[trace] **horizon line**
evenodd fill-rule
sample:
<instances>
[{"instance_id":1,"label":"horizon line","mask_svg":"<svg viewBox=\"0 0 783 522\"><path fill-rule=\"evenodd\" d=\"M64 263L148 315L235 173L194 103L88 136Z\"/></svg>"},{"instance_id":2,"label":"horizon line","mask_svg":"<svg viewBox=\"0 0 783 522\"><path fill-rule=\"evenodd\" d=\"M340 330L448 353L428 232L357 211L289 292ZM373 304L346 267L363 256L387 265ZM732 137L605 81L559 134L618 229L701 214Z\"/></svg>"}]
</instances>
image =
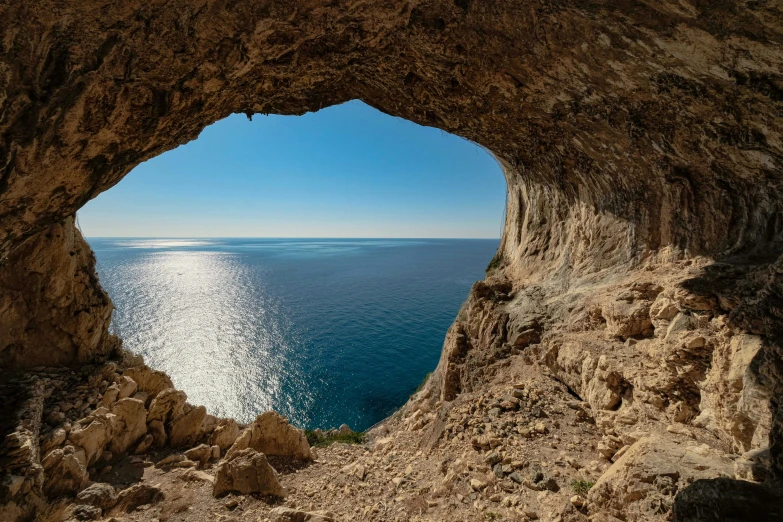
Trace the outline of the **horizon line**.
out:
<instances>
[{"instance_id":1,"label":"horizon line","mask_svg":"<svg viewBox=\"0 0 783 522\"><path fill-rule=\"evenodd\" d=\"M445 239L466 240L500 240L500 237L423 237L383 236L92 236L82 235L86 239L398 239L402 240L421 239L437 239L441 240Z\"/></svg>"}]
</instances>

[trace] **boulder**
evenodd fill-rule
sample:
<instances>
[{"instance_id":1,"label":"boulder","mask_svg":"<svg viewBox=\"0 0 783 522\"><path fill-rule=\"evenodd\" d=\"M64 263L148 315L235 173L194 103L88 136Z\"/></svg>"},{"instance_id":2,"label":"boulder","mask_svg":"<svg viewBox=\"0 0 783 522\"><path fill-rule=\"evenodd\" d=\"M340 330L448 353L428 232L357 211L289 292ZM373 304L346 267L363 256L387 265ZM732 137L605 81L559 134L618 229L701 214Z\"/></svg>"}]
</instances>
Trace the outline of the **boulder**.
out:
<instances>
[{"instance_id":1,"label":"boulder","mask_svg":"<svg viewBox=\"0 0 783 522\"><path fill-rule=\"evenodd\" d=\"M130 397L136 392L137 388L137 383L130 377L124 374L120 379L119 386L119 390L118 399L122 399Z\"/></svg>"},{"instance_id":2,"label":"boulder","mask_svg":"<svg viewBox=\"0 0 783 522\"><path fill-rule=\"evenodd\" d=\"M71 520L84 521L97 520L101 518L102 512L100 508L88 505L75 505L71 511Z\"/></svg>"},{"instance_id":3,"label":"boulder","mask_svg":"<svg viewBox=\"0 0 783 522\"><path fill-rule=\"evenodd\" d=\"M219 419L211 414L207 414L203 423L202 428L205 435L211 435L218 424L218 420L225 420L223 419Z\"/></svg>"},{"instance_id":4,"label":"boulder","mask_svg":"<svg viewBox=\"0 0 783 522\"><path fill-rule=\"evenodd\" d=\"M244 430L226 455L230 458L232 454L247 448L251 448L266 455L290 457L302 460L312 460L312 454L304 432L288 424L287 419L272 410L259 415L253 423Z\"/></svg>"},{"instance_id":5,"label":"boulder","mask_svg":"<svg viewBox=\"0 0 783 522\"><path fill-rule=\"evenodd\" d=\"M636 336L648 336L652 335L654 329L653 324L650 318L650 307L651 303L645 300L629 301L619 299L606 304L603 308L603 315L606 320L606 329L605 333L608 338L626 338Z\"/></svg>"},{"instance_id":6,"label":"boulder","mask_svg":"<svg viewBox=\"0 0 783 522\"><path fill-rule=\"evenodd\" d=\"M234 419L220 419L210 437L209 441L210 445L214 445L219 446L221 450L225 450L231 447L239 436L240 430L237 423Z\"/></svg>"},{"instance_id":7,"label":"boulder","mask_svg":"<svg viewBox=\"0 0 783 522\"><path fill-rule=\"evenodd\" d=\"M209 461L212 455L212 449L210 445L202 444L198 446L185 451L185 456L191 460L199 463L200 467L204 467Z\"/></svg>"},{"instance_id":8,"label":"boulder","mask_svg":"<svg viewBox=\"0 0 783 522\"><path fill-rule=\"evenodd\" d=\"M54 449L62 445L65 441L67 437L67 434L63 428L56 428L49 433L41 444L40 451L40 455L45 455Z\"/></svg>"},{"instance_id":9,"label":"boulder","mask_svg":"<svg viewBox=\"0 0 783 522\"><path fill-rule=\"evenodd\" d=\"M45 479L43 489L46 494L50 497L73 494L80 490L88 480L88 475L86 467L86 456L83 450L75 448L69 445L52 451L43 459L42 463Z\"/></svg>"},{"instance_id":10,"label":"boulder","mask_svg":"<svg viewBox=\"0 0 783 522\"><path fill-rule=\"evenodd\" d=\"M154 397L159 393L165 389L174 387L172 381L164 372L151 370L147 365L143 365L126 369L122 374L132 379L137 383L137 390L148 394L149 396Z\"/></svg>"},{"instance_id":11,"label":"boulder","mask_svg":"<svg viewBox=\"0 0 783 522\"><path fill-rule=\"evenodd\" d=\"M148 429L149 433L153 436L153 447L162 447L166 444L167 438L163 422L158 420L154 420L148 424Z\"/></svg>"},{"instance_id":12,"label":"boulder","mask_svg":"<svg viewBox=\"0 0 783 522\"><path fill-rule=\"evenodd\" d=\"M213 496L218 497L233 491L243 494L257 493L281 497L285 496L285 492L278 480L276 471L272 468L263 454L249 448L237 452L219 466L213 488Z\"/></svg>"},{"instance_id":13,"label":"boulder","mask_svg":"<svg viewBox=\"0 0 783 522\"><path fill-rule=\"evenodd\" d=\"M154 436L148 432L141 440L134 451L134 453L138 455L146 453L152 445L154 441Z\"/></svg>"},{"instance_id":14,"label":"boulder","mask_svg":"<svg viewBox=\"0 0 783 522\"><path fill-rule=\"evenodd\" d=\"M159 421L165 424L178 417L183 414L186 397L185 393L172 388L167 388L159 393L151 402L147 416L147 424L155 421Z\"/></svg>"},{"instance_id":15,"label":"boulder","mask_svg":"<svg viewBox=\"0 0 783 522\"><path fill-rule=\"evenodd\" d=\"M134 447L145 434L147 430L146 421L147 413L142 402L136 399L128 398L117 401L111 411L117 418L114 435L108 445L108 450L116 455L126 453L130 448Z\"/></svg>"},{"instance_id":16,"label":"boulder","mask_svg":"<svg viewBox=\"0 0 783 522\"><path fill-rule=\"evenodd\" d=\"M174 454L163 458L154 465L158 468L163 468L174 465L185 460L185 456L180 454Z\"/></svg>"},{"instance_id":17,"label":"boulder","mask_svg":"<svg viewBox=\"0 0 783 522\"><path fill-rule=\"evenodd\" d=\"M112 406L119 398L120 388L116 383L110 386L105 392L102 397L101 402L102 406L107 408L111 408Z\"/></svg>"},{"instance_id":18,"label":"boulder","mask_svg":"<svg viewBox=\"0 0 783 522\"><path fill-rule=\"evenodd\" d=\"M106 511L114 507L117 502L117 495L112 485L104 483L94 483L77 494L76 501L79 504L84 504L97 507L104 511Z\"/></svg>"},{"instance_id":19,"label":"boulder","mask_svg":"<svg viewBox=\"0 0 783 522\"><path fill-rule=\"evenodd\" d=\"M214 485L215 478L208 473L194 469L189 469L180 476L180 479L187 482L208 482Z\"/></svg>"},{"instance_id":20,"label":"boulder","mask_svg":"<svg viewBox=\"0 0 783 522\"><path fill-rule=\"evenodd\" d=\"M273 509L270 514L272 522L334 522L335 519L332 513L324 511L308 512L302 511L287 507L282 506Z\"/></svg>"},{"instance_id":21,"label":"boulder","mask_svg":"<svg viewBox=\"0 0 783 522\"><path fill-rule=\"evenodd\" d=\"M169 445L174 448L180 447L191 446L202 436L202 424L206 415L206 409L203 405L193 408L176 418L172 421L169 436Z\"/></svg>"},{"instance_id":22,"label":"boulder","mask_svg":"<svg viewBox=\"0 0 783 522\"><path fill-rule=\"evenodd\" d=\"M113 437L115 428L118 423L117 415L111 414L106 408L100 408L87 419L92 421L85 426L74 426L70 432L69 439L74 445L79 446L84 449L87 460L87 465L94 464L100 456L104 448Z\"/></svg>"},{"instance_id":23,"label":"boulder","mask_svg":"<svg viewBox=\"0 0 783 522\"><path fill-rule=\"evenodd\" d=\"M117 505L120 510L127 512L131 512L141 505L153 504L161 501L166 497L157 485L150 485L142 483L138 483L119 492L117 499Z\"/></svg>"},{"instance_id":24,"label":"boulder","mask_svg":"<svg viewBox=\"0 0 783 522\"><path fill-rule=\"evenodd\" d=\"M592 512L602 511L628 522L647 521L670 513L677 493L696 480L733 476L732 461L714 451L689 443L682 443L672 436L660 434L642 438L633 444L599 479L589 492L588 499Z\"/></svg>"}]
</instances>

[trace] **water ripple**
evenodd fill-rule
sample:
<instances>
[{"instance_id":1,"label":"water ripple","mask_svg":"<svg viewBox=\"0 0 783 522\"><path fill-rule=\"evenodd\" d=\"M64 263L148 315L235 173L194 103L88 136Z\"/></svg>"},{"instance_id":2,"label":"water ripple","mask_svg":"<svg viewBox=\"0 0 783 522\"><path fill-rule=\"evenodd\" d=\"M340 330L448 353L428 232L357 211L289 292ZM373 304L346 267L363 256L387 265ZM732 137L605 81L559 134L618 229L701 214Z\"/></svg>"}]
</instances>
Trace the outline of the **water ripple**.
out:
<instances>
[{"instance_id":1,"label":"water ripple","mask_svg":"<svg viewBox=\"0 0 783 522\"><path fill-rule=\"evenodd\" d=\"M90 241L97 255L100 278L117 307L111 326L131 350L141 353L149 364L167 372L194 404L205 404L212 413L248 421L263 410L278 409L301 427L330 427L346 422L359 430L379 421L404 402L425 375L437 364L444 335L474 280L480 279L498 241L432 240L295 240L217 239L205 240L95 239Z\"/></svg>"}]
</instances>

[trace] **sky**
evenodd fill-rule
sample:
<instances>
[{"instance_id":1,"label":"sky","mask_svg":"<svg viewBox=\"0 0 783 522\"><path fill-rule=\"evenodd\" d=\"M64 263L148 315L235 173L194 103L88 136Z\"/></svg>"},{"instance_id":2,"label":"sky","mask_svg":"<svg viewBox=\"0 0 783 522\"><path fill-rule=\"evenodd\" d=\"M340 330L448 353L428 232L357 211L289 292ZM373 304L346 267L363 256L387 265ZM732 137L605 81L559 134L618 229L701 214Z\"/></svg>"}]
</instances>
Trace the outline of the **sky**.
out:
<instances>
[{"instance_id":1,"label":"sky","mask_svg":"<svg viewBox=\"0 0 783 522\"><path fill-rule=\"evenodd\" d=\"M254 115L252 122L243 115L233 115L206 128L199 138L139 165L117 185L91 201L77 213L78 223L86 237L312 237L497 238L501 234L506 186L500 167L489 153L473 143L453 135L384 114L357 100L301 116Z\"/></svg>"}]
</instances>

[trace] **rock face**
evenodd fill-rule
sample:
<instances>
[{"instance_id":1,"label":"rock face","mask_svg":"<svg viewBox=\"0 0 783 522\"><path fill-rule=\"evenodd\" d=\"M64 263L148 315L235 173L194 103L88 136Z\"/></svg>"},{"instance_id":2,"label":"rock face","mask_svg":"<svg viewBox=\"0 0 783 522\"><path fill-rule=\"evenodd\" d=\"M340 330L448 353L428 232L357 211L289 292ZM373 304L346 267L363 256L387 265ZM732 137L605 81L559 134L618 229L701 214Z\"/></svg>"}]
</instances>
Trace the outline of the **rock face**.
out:
<instances>
[{"instance_id":1,"label":"rock face","mask_svg":"<svg viewBox=\"0 0 783 522\"><path fill-rule=\"evenodd\" d=\"M215 428L210 438L209 444L219 446L222 451L226 450L231 447L239 436L240 431L238 425L234 419L221 419Z\"/></svg>"},{"instance_id":2,"label":"rock face","mask_svg":"<svg viewBox=\"0 0 783 522\"><path fill-rule=\"evenodd\" d=\"M153 370L145 365L131 367L124 371L124 376L133 380L137 385L138 391L146 393L150 397L155 397L164 390L173 388L172 380L164 372Z\"/></svg>"},{"instance_id":3,"label":"rock face","mask_svg":"<svg viewBox=\"0 0 783 522\"><path fill-rule=\"evenodd\" d=\"M98 286L92 258L70 217L88 200L114 185L138 163L195 138L204 127L232 113L297 114L358 98L387 113L458 134L490 149L502 164L509 189L503 238L485 281L476 284L447 337L439 366L420 396L421 407L433 410L486 387L503 361L515 355L541 364L585 403L604 435L598 450L607 459L641 458L634 426L653 422L684 438L704 429L735 454L770 450L763 462L740 463L739 475L772 480L783 473L783 82L783 9L780 2L601 3L528 1L474 2L469 0L296 2L171 0L165 5L85 0L4 3L0 8L0 260L0 367L79 364L113 350L107 329L112 304ZM271 416L262 430L258 421L234 442L234 455L246 447L308 458L309 447ZM192 442L205 422L200 411L160 407L148 424L155 444ZM88 454L67 445L43 459L62 481L47 482L49 490L72 490L79 482ZM140 367L127 375L142 394L136 412L173 383L161 373ZM143 427L132 427L115 449L139 443ZM105 402L112 404L129 390L118 381ZM489 412L496 415L515 402L507 398ZM19 440L21 454L38 458ZM424 426L423 413L409 427ZM424 439L435 445L438 431ZM53 423L65 412L51 411Z\"/></svg>"},{"instance_id":4,"label":"rock face","mask_svg":"<svg viewBox=\"0 0 783 522\"><path fill-rule=\"evenodd\" d=\"M172 420L171 425L171 430L169 436L169 443L171 447L181 447L193 445L200 437L203 433L202 429L202 425L206 416L206 410L204 406L190 407L189 411Z\"/></svg>"},{"instance_id":5,"label":"rock face","mask_svg":"<svg viewBox=\"0 0 783 522\"><path fill-rule=\"evenodd\" d=\"M236 440L228 452L228 458L237 453L249 448L267 455L289 457L301 460L312 460L312 454L304 432L288 424L287 420L277 412L271 411L260 414L254 422L249 425Z\"/></svg>"},{"instance_id":6,"label":"rock face","mask_svg":"<svg viewBox=\"0 0 783 522\"><path fill-rule=\"evenodd\" d=\"M118 341L107 332L113 306L109 298L99 285L95 271L95 260L92 252L75 226L73 218L68 218L60 223L49 226L35 238L28 240L0 264L0 367L23 367L43 365L69 365L88 362L97 356L111 351Z\"/></svg>"},{"instance_id":7,"label":"rock face","mask_svg":"<svg viewBox=\"0 0 783 522\"><path fill-rule=\"evenodd\" d=\"M93 464L101 454L104 448L114 435L116 427L119 425L117 415L111 414L105 408L96 412L91 418L91 422L85 426L80 428L73 428L69 436L69 440L75 445L84 449L88 465ZM124 419L121 425L126 426Z\"/></svg>"},{"instance_id":8,"label":"rock face","mask_svg":"<svg viewBox=\"0 0 783 522\"><path fill-rule=\"evenodd\" d=\"M733 467L731 461L695 444L656 436L640 439L607 470L591 490L587 500L597 507L630 522L649 520L662 513L670 512L674 503L675 495L698 479L711 479L721 477L733 477Z\"/></svg>"},{"instance_id":9,"label":"rock face","mask_svg":"<svg viewBox=\"0 0 783 522\"><path fill-rule=\"evenodd\" d=\"M88 479L86 467L86 457L83 450L78 450L72 446L66 446L65 448L54 450L45 457L42 462L45 475L44 492L48 495L54 497L61 495L74 494L84 486Z\"/></svg>"},{"instance_id":10,"label":"rock face","mask_svg":"<svg viewBox=\"0 0 783 522\"><path fill-rule=\"evenodd\" d=\"M91 505L100 509L105 512L114 507L117 502L117 495L114 489L111 485L103 483L94 483L80 492L76 498L77 502L81 504Z\"/></svg>"},{"instance_id":11,"label":"rock face","mask_svg":"<svg viewBox=\"0 0 783 522\"><path fill-rule=\"evenodd\" d=\"M281 497L286 495L278 481L276 472L269 464L265 456L252 449L248 448L237 452L230 456L218 468L213 489L213 495L218 497L234 491L244 494L257 493Z\"/></svg>"},{"instance_id":12,"label":"rock face","mask_svg":"<svg viewBox=\"0 0 783 522\"><path fill-rule=\"evenodd\" d=\"M128 452L146 433L146 418L147 414L143 402L137 399L126 398L117 402L113 407L112 412L117 418L117 426L108 448L112 453L119 454Z\"/></svg>"}]
</instances>

